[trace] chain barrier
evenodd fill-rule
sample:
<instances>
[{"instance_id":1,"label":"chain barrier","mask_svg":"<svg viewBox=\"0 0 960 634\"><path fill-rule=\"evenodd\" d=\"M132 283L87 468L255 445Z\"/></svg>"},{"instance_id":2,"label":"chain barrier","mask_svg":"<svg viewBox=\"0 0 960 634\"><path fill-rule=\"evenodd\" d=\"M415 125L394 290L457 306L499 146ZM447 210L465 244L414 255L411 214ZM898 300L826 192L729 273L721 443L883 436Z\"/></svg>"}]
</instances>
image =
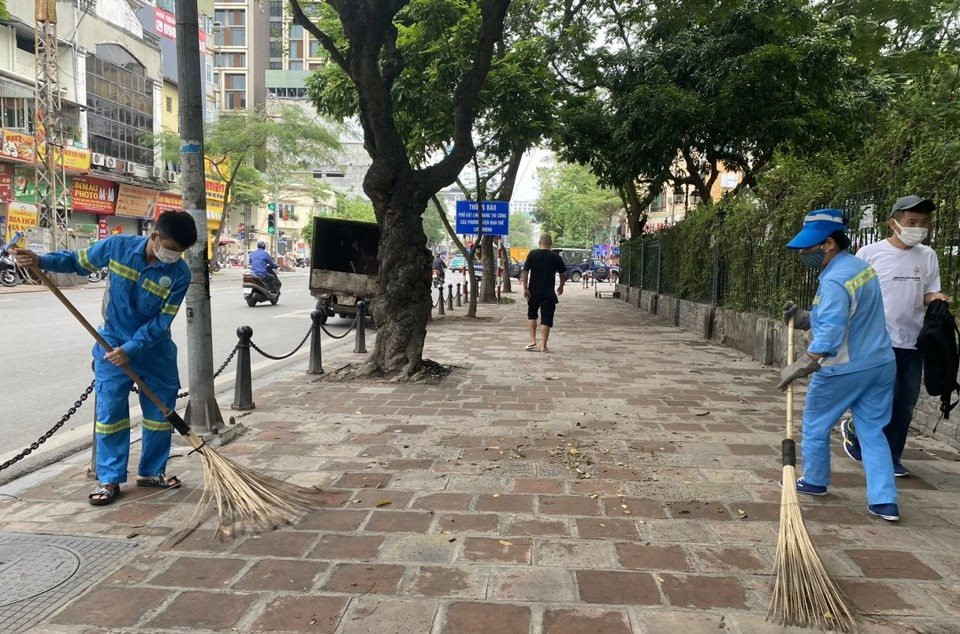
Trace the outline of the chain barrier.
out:
<instances>
[{"instance_id":1,"label":"chain barrier","mask_svg":"<svg viewBox=\"0 0 960 634\"><path fill-rule=\"evenodd\" d=\"M72 417L87 399L94 390L95 383L92 380L90 384L74 404L61 418L57 423L28 447L15 456L0 465L0 472L13 465L32 453L44 443Z\"/></svg>"},{"instance_id":2,"label":"chain barrier","mask_svg":"<svg viewBox=\"0 0 960 634\"><path fill-rule=\"evenodd\" d=\"M272 360L283 360L290 357L301 349L309 337L314 327L311 326L299 344L289 353L285 355L277 356L268 354L260 348L251 340L249 345L260 354L265 357Z\"/></svg>"},{"instance_id":3,"label":"chain barrier","mask_svg":"<svg viewBox=\"0 0 960 634\"><path fill-rule=\"evenodd\" d=\"M328 330L327 330L325 326L321 324L320 327L323 332L329 337L333 339L342 339L351 333L356 326L360 317L358 314L354 319L349 326L346 331L339 335L335 335Z\"/></svg>"},{"instance_id":4,"label":"chain barrier","mask_svg":"<svg viewBox=\"0 0 960 634\"><path fill-rule=\"evenodd\" d=\"M213 376L213 378L217 378L226 368L234 358L239 348L239 342L230 353L226 359L216 371ZM177 399L186 398L189 394L189 390L183 390L177 394ZM139 390L135 384L131 388L131 392L134 393L139 394Z\"/></svg>"}]
</instances>

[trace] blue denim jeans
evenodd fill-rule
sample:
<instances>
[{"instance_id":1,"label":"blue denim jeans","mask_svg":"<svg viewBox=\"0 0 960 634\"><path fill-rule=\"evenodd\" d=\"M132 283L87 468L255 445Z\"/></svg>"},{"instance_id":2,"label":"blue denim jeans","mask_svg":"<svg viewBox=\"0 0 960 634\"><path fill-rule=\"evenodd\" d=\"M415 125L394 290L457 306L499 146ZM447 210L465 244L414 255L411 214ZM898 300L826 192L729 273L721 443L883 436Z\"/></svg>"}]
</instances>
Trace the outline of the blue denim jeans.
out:
<instances>
[{"instance_id":1,"label":"blue denim jeans","mask_svg":"<svg viewBox=\"0 0 960 634\"><path fill-rule=\"evenodd\" d=\"M921 384L923 363L921 354L914 349L893 348L896 359L896 374L890 422L884 427L883 431L888 441L893 459L899 461L904 449L914 409L918 401Z\"/></svg>"}]
</instances>

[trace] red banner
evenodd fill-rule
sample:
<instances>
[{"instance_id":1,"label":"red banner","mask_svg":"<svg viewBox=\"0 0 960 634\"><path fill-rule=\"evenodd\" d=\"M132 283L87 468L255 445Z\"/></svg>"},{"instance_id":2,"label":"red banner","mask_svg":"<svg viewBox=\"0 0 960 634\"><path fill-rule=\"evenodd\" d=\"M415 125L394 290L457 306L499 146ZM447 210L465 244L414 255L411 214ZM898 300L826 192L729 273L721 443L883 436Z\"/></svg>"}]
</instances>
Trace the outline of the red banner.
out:
<instances>
[{"instance_id":1,"label":"red banner","mask_svg":"<svg viewBox=\"0 0 960 634\"><path fill-rule=\"evenodd\" d=\"M0 202L9 202L13 200L13 188L14 166L6 163L0 163Z\"/></svg>"},{"instance_id":2,"label":"red banner","mask_svg":"<svg viewBox=\"0 0 960 634\"><path fill-rule=\"evenodd\" d=\"M179 194L167 192L160 192L157 201L155 216L155 220L162 213L166 211L183 211L182 202L182 196Z\"/></svg>"},{"instance_id":3,"label":"red banner","mask_svg":"<svg viewBox=\"0 0 960 634\"><path fill-rule=\"evenodd\" d=\"M171 40L176 40L176 18L174 14L157 7L155 10L155 30L157 35L167 38Z\"/></svg>"},{"instance_id":4,"label":"red banner","mask_svg":"<svg viewBox=\"0 0 960 634\"><path fill-rule=\"evenodd\" d=\"M103 215L111 215L115 213L116 193L114 183L105 180L89 177L77 177L73 179L72 197L74 210L91 212Z\"/></svg>"}]
</instances>

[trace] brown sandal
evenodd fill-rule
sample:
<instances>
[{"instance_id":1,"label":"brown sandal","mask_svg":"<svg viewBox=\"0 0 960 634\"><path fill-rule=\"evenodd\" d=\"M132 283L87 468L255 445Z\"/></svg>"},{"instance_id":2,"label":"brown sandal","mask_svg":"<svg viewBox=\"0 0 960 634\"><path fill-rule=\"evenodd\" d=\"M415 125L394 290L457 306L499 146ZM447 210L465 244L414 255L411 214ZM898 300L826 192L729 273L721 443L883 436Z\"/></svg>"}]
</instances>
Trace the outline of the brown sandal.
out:
<instances>
[{"instance_id":1,"label":"brown sandal","mask_svg":"<svg viewBox=\"0 0 960 634\"><path fill-rule=\"evenodd\" d=\"M179 488L182 484L176 476L170 476L168 477L161 473L160 475L148 477L138 476L136 484L138 486L162 489L166 489Z\"/></svg>"},{"instance_id":2,"label":"brown sandal","mask_svg":"<svg viewBox=\"0 0 960 634\"><path fill-rule=\"evenodd\" d=\"M89 500L91 505L98 506L103 506L111 504L115 498L119 496L120 488L118 484L99 484L95 490L89 494Z\"/></svg>"}]
</instances>

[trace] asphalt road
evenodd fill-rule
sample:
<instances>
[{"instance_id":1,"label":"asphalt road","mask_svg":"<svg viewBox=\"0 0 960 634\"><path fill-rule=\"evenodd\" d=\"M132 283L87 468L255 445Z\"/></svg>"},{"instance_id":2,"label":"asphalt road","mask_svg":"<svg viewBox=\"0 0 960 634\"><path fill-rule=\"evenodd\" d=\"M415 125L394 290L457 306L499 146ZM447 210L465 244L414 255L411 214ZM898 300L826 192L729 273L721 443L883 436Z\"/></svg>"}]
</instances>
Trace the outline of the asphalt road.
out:
<instances>
[{"instance_id":1,"label":"asphalt road","mask_svg":"<svg viewBox=\"0 0 960 634\"><path fill-rule=\"evenodd\" d=\"M55 423L88 385L92 377L90 353L93 343L90 337L49 291L0 293L0 349L0 455L26 446ZM236 330L241 325L252 326L254 342L267 352L276 355L286 354L300 341L310 326L310 313L316 305L308 290L308 273L299 271L281 274L282 294L276 307L266 302L250 309L243 300L240 276L239 269L217 273L211 283L214 368L218 367L237 343ZM65 294L93 324L99 323L104 283L68 289ZM303 356L276 363L261 363L265 360L253 351L252 361L254 381L261 383L285 372L305 369L307 361ZM186 388L187 376L186 319L182 315L173 322L173 337L179 348L178 362L182 381ZM89 425L94 414L89 402L63 429ZM336 343L324 338L324 352L352 344L352 336ZM334 316L326 325L334 332L349 326L349 321ZM218 388L218 393L231 389L229 385ZM137 399L132 398L131 407L136 407Z\"/></svg>"}]
</instances>

